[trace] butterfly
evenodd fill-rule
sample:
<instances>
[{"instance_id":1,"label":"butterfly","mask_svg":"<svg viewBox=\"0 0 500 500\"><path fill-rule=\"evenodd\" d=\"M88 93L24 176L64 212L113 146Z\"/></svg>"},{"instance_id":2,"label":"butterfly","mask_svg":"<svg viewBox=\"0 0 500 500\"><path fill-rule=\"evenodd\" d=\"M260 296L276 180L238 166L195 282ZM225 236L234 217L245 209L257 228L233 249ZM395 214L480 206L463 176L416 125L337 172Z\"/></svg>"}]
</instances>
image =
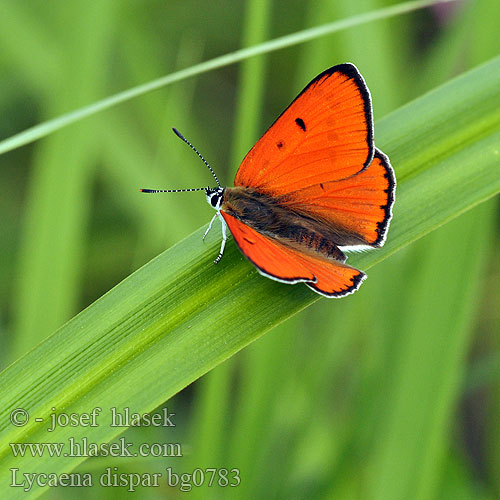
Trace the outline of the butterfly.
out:
<instances>
[{"instance_id":1,"label":"butterfly","mask_svg":"<svg viewBox=\"0 0 500 500\"><path fill-rule=\"evenodd\" d=\"M314 78L276 120L248 153L237 171L233 187L222 187L214 171L194 146L175 129L175 133L195 151L209 169L218 187L160 190L140 189L146 193L166 192L205 191L207 201L216 211L203 238L208 234L217 217L222 223L222 243L215 264L222 258L227 237L227 226L244 256L265 276L277 281L290 284L303 282L314 291L326 297L343 297L357 290L366 276L363 272L346 264L347 257L343 251L356 251L381 247L385 242L390 223L395 196L396 179L388 157L374 146L372 109L370 93L358 69L351 62L331 67Z\"/></svg>"}]
</instances>

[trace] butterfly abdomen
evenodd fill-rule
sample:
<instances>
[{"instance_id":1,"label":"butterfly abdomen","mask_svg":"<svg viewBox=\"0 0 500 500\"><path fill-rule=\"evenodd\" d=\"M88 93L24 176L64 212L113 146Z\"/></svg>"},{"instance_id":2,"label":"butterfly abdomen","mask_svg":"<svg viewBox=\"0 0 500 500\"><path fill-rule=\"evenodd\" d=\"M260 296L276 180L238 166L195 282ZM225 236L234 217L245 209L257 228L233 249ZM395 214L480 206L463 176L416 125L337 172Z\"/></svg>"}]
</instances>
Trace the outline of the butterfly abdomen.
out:
<instances>
[{"instance_id":1,"label":"butterfly abdomen","mask_svg":"<svg viewBox=\"0 0 500 500\"><path fill-rule=\"evenodd\" d=\"M249 188L237 187L226 189L223 205L221 209L262 234L277 240L286 245L310 254L320 254L324 257L345 263L346 257L337 245L333 234L325 234L319 230L320 223L305 216L296 213L279 205L274 198Z\"/></svg>"}]
</instances>

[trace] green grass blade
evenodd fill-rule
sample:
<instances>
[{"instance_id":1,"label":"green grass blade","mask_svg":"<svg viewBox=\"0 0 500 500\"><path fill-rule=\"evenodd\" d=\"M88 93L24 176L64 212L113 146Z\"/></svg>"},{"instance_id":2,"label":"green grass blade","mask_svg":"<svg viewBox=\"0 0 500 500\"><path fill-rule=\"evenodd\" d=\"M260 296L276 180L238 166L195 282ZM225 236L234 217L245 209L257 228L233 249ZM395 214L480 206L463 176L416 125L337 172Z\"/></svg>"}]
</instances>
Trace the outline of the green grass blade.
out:
<instances>
[{"instance_id":1,"label":"green grass blade","mask_svg":"<svg viewBox=\"0 0 500 500\"><path fill-rule=\"evenodd\" d=\"M0 17L1 21L0 38L0 43L3 53L10 57L18 70L23 74L24 80L38 90L53 92L54 88L53 75L59 75L58 71L63 64L63 55L60 47L54 41L51 33L49 36L45 24L40 22L36 12L29 5L18 2L0 2Z\"/></svg>"},{"instance_id":2,"label":"green grass blade","mask_svg":"<svg viewBox=\"0 0 500 500\"><path fill-rule=\"evenodd\" d=\"M235 124L235 131L233 142L232 164L235 174L238 163L250 149L253 145L254 138L259 135L261 128L262 106L265 87L266 57L256 57L243 62L241 66L238 83L239 87L238 91ZM269 38L269 31L271 4L268 0L249 0L246 7L243 37L243 47L252 47Z\"/></svg>"},{"instance_id":3,"label":"green grass blade","mask_svg":"<svg viewBox=\"0 0 500 500\"><path fill-rule=\"evenodd\" d=\"M294 33L254 46L242 49L187 68L119 93L92 104L39 124L0 142L0 154L22 146L39 139L59 129L134 98L165 86L202 73L227 66L254 56L267 53L302 43L345 29L375 21L407 13L439 3L447 3L456 0L419 0L399 4L337 21Z\"/></svg>"},{"instance_id":4,"label":"green grass blade","mask_svg":"<svg viewBox=\"0 0 500 500\"><path fill-rule=\"evenodd\" d=\"M198 387L198 403L193 409L192 429L189 441L197 452L191 459L187 468L225 466L229 438L228 429L233 428L235 421L230 422L231 406L232 384L238 364L234 357L230 362L226 362L210 372ZM234 134L232 144L231 165L234 169L251 145L252 138L258 136L261 116L264 85L266 80L264 76L266 59L264 55L244 61L241 66L238 81L237 101ZM246 4L242 38L242 47L251 46L269 38L268 28L270 19L271 3L267 0L249 0ZM219 495L211 487L201 487L192 492L193 498L215 498ZM240 376L244 376L244 369Z\"/></svg>"},{"instance_id":5,"label":"green grass blade","mask_svg":"<svg viewBox=\"0 0 500 500\"><path fill-rule=\"evenodd\" d=\"M218 404L229 410L232 406L232 381L237 373L244 388L242 392L247 393L249 377L255 379L252 363L254 350L248 350L214 370L207 377L210 381L208 387L220 385L224 379L226 391L218 393L217 403L198 408L198 416L208 420L199 423L206 429L209 424L217 433L217 447L213 445L215 432L212 432L212 439L198 444L203 450L210 446L214 456L210 459L215 463L237 463L241 470L249 469L246 464L251 455L251 449L255 444L254 433L244 426L253 413L241 402L235 406L239 410L234 412L230 427L227 419L219 418L221 412ZM246 153L251 148L254 138L259 136L263 127L262 118L264 114L264 101L267 78L267 57L263 55L245 61L241 64L238 79L237 102L231 160L231 174L236 173L237 166ZM246 4L241 46L247 47L261 43L271 37L269 30L272 4L271 0L248 0ZM210 488L202 488L197 493L199 498L215 498L219 495ZM235 437L230 430L239 428L244 431L236 438L238 442L235 447ZM235 499L249 489L247 488L231 492ZM251 482L247 472L246 484L250 488ZM252 405L259 406L259 401L253 400ZM238 455L231 453L236 447Z\"/></svg>"},{"instance_id":6,"label":"green grass blade","mask_svg":"<svg viewBox=\"0 0 500 500\"><path fill-rule=\"evenodd\" d=\"M450 436L447 430L459 396L466 368L465 358L474 330L471 326L474 313L481 299L479 291L486 269L491 231L494 226L496 204L489 202L475 209L419 242L413 250L415 259L419 262L419 272L407 277L413 282L406 295L404 340L393 354L394 369L391 384L382 392L384 413L373 435L378 437L371 469L371 481L368 487L374 498L387 500L405 498L426 499L436 497L441 468Z\"/></svg>"},{"instance_id":7,"label":"green grass blade","mask_svg":"<svg viewBox=\"0 0 500 500\"><path fill-rule=\"evenodd\" d=\"M19 260L18 289L15 299L14 316L16 334L12 348L14 359L25 353L74 314L78 298L78 285L82 276L83 244L89 206L90 189L94 163L99 142L97 133L90 123L83 123L77 127L63 132L40 145L35 161L35 174L31 182L26 213L25 232ZM107 0L86 9L85 14L78 18L79 26L66 40L66 45L71 47L75 56L67 70L64 86L74 88L70 95L64 92L60 82L54 82L54 89L58 89L47 102L48 109L59 111L66 102L84 101L95 97L103 86L103 77L100 68L106 59L109 40L107 36L107 22L114 14L113 2Z\"/></svg>"},{"instance_id":8,"label":"green grass blade","mask_svg":"<svg viewBox=\"0 0 500 500\"><path fill-rule=\"evenodd\" d=\"M65 412L87 412L96 406L103 407L105 415L110 406L130 406L139 412L151 410L194 380L257 338L272 327L319 298L303 285L288 286L263 278L241 255L231 241L220 265L214 267L211 263L219 245L219 237L212 234L206 245L201 242L202 229L157 257L117 286L0 375L2 390L0 397L0 456L2 485L10 480L9 467L18 467L19 459L13 459L8 442L66 442L71 435L76 439L86 436L96 442L108 442L119 432L103 418L99 427L62 428L47 434L47 419L52 407ZM387 245L379 251L351 257L350 261L364 270L447 221L500 191L500 58L496 58L404 107L380 122L376 128L377 144L390 155L399 179L395 216ZM83 460L78 456L47 459L25 457L22 462L23 470L60 471L71 469ZM16 407L24 408L33 416L28 426L17 428L8 424L9 413ZM25 494L19 490L12 490L12 498ZM44 418L45 423L35 423L34 417Z\"/></svg>"}]
</instances>

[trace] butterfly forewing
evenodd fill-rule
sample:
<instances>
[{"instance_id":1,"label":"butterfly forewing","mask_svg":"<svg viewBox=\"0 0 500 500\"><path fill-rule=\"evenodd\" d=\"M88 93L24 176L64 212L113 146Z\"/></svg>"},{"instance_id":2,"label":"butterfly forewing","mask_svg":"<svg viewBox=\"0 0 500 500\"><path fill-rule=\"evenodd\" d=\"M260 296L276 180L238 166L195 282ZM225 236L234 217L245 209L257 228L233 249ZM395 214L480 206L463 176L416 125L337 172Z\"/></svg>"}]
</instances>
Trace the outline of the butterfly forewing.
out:
<instances>
[{"instance_id":1,"label":"butterfly forewing","mask_svg":"<svg viewBox=\"0 0 500 500\"><path fill-rule=\"evenodd\" d=\"M341 249L381 246L385 240L394 201L395 177L387 157L373 146L373 122L370 95L362 77L353 64L343 64L331 68L316 77L280 116L245 157L236 175L234 188L228 188L221 212L242 252L266 276L289 283L303 281L315 291L329 297L340 297L353 292L359 287L365 276L363 272L344 264L346 258Z\"/></svg>"},{"instance_id":2,"label":"butterfly forewing","mask_svg":"<svg viewBox=\"0 0 500 500\"><path fill-rule=\"evenodd\" d=\"M342 64L331 68L320 74L309 84L280 116L250 151L243 161L236 175L235 185L251 187L275 196L316 184L349 177L369 166L374 154L371 104L369 92L358 70L351 64Z\"/></svg>"}]
</instances>

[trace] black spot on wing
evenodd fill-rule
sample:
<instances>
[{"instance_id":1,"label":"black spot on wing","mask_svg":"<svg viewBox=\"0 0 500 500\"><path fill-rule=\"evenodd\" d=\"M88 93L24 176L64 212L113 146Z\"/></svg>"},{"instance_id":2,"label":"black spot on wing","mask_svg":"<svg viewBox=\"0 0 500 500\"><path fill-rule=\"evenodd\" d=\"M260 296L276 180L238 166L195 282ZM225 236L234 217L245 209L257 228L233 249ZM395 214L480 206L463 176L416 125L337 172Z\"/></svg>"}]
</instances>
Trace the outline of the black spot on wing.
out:
<instances>
[{"instance_id":1,"label":"black spot on wing","mask_svg":"<svg viewBox=\"0 0 500 500\"><path fill-rule=\"evenodd\" d=\"M282 141L279 141L276 145L278 149L284 148L283 147L284 145Z\"/></svg>"},{"instance_id":2,"label":"black spot on wing","mask_svg":"<svg viewBox=\"0 0 500 500\"><path fill-rule=\"evenodd\" d=\"M306 131L306 127L305 123L301 117L295 119L295 123L305 132Z\"/></svg>"}]
</instances>

